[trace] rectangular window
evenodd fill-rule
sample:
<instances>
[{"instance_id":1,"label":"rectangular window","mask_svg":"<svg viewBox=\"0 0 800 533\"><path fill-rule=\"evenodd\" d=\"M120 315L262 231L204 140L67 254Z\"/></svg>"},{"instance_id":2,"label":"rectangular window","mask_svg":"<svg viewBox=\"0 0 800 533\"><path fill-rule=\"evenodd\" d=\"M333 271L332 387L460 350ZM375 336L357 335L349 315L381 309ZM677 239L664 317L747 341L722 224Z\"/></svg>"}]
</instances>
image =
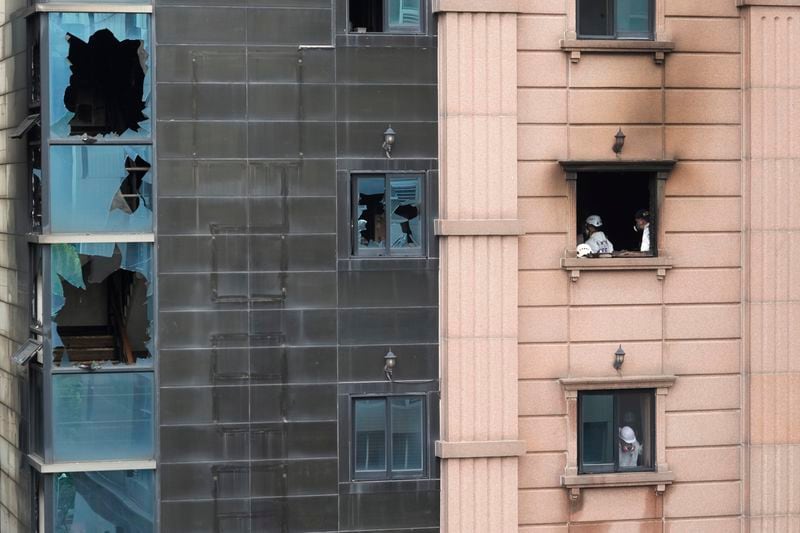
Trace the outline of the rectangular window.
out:
<instances>
[{"instance_id":1,"label":"rectangular window","mask_svg":"<svg viewBox=\"0 0 800 533\"><path fill-rule=\"evenodd\" d=\"M591 250L591 256L627 256L634 255L657 256L655 211L651 207L656 205L656 179L653 173L645 172L583 172L578 174L576 189L576 225L578 229L577 244L587 244Z\"/></svg>"},{"instance_id":2,"label":"rectangular window","mask_svg":"<svg viewBox=\"0 0 800 533\"><path fill-rule=\"evenodd\" d=\"M152 176L151 171L152 151L149 146L79 146L61 145L51 147L50 176L50 230L59 233L120 232L152 232Z\"/></svg>"},{"instance_id":3,"label":"rectangular window","mask_svg":"<svg viewBox=\"0 0 800 533\"><path fill-rule=\"evenodd\" d=\"M354 255L363 256L418 256L423 254L423 237L424 203L422 191L423 177L418 174L366 174L355 176L353 180L353 218L352 222L354 245Z\"/></svg>"},{"instance_id":4,"label":"rectangular window","mask_svg":"<svg viewBox=\"0 0 800 533\"><path fill-rule=\"evenodd\" d=\"M57 374L52 376L53 398L52 406L54 427L53 436L54 461L148 460L153 458L154 451L153 438L153 372L123 372L107 373L86 373Z\"/></svg>"},{"instance_id":5,"label":"rectangular window","mask_svg":"<svg viewBox=\"0 0 800 533\"><path fill-rule=\"evenodd\" d=\"M418 396L393 396L385 397L356 398L353 402L353 479L394 479L424 476L425 421L423 397Z\"/></svg>"},{"instance_id":6,"label":"rectangular window","mask_svg":"<svg viewBox=\"0 0 800 533\"><path fill-rule=\"evenodd\" d=\"M138 470L110 471L63 473L54 475L53 514L55 533L82 532L91 532L142 533L154 531L155 488L153 471Z\"/></svg>"},{"instance_id":7,"label":"rectangular window","mask_svg":"<svg viewBox=\"0 0 800 533\"><path fill-rule=\"evenodd\" d=\"M577 0L577 27L579 37L585 39L653 39L653 22L654 4L653 0Z\"/></svg>"},{"instance_id":8,"label":"rectangular window","mask_svg":"<svg viewBox=\"0 0 800 533\"><path fill-rule=\"evenodd\" d=\"M581 392L578 397L579 409L579 430L578 434L579 452L579 473L583 474L640 471L653 471L655 440L655 406L653 390L626 390L624 391L603 391Z\"/></svg>"},{"instance_id":9,"label":"rectangular window","mask_svg":"<svg viewBox=\"0 0 800 533\"><path fill-rule=\"evenodd\" d=\"M349 32L354 33L420 33L422 29L421 23L422 7L423 0L349 0L348 10L349 16Z\"/></svg>"}]
</instances>

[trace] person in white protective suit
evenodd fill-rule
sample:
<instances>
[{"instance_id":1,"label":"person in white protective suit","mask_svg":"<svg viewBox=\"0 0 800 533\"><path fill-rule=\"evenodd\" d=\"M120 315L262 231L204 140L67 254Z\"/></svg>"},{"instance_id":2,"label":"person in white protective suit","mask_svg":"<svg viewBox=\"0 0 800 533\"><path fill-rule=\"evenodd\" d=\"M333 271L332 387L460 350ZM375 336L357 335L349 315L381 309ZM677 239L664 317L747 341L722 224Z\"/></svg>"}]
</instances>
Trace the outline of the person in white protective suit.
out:
<instances>
[{"instance_id":1,"label":"person in white protective suit","mask_svg":"<svg viewBox=\"0 0 800 533\"><path fill-rule=\"evenodd\" d=\"M590 215L585 222L585 231L588 237L584 244L588 244L594 254L609 254L613 252L614 248L612 243L600 229L603 225L602 219L597 215Z\"/></svg>"}]
</instances>

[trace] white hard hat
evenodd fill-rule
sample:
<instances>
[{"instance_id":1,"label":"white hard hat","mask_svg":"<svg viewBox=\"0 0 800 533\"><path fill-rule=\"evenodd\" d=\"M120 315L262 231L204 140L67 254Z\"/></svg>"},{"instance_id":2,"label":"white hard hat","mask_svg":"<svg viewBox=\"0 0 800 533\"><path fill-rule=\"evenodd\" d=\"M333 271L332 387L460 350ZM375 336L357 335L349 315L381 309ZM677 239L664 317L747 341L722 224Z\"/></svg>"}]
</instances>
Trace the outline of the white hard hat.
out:
<instances>
[{"instance_id":1,"label":"white hard hat","mask_svg":"<svg viewBox=\"0 0 800 533\"><path fill-rule=\"evenodd\" d=\"M604 224L603 223L601 219L600 216L596 215L590 215L586 220L586 224L588 224L596 227L600 227Z\"/></svg>"},{"instance_id":2,"label":"white hard hat","mask_svg":"<svg viewBox=\"0 0 800 533\"><path fill-rule=\"evenodd\" d=\"M636 436L634 430L628 426L624 426L619 429L619 438L625 442L629 444L636 442Z\"/></svg>"},{"instance_id":3,"label":"white hard hat","mask_svg":"<svg viewBox=\"0 0 800 533\"><path fill-rule=\"evenodd\" d=\"M592 250L590 246L589 245L584 243L585 244L579 244L576 248L576 253L577 257L585 257L591 254Z\"/></svg>"}]
</instances>

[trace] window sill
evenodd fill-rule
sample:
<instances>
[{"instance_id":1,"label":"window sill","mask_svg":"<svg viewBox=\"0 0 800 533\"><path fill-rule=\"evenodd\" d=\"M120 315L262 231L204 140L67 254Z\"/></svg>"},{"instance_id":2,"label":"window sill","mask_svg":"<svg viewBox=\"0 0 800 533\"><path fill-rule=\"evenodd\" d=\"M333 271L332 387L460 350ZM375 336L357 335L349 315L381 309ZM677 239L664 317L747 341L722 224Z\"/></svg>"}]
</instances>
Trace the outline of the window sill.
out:
<instances>
[{"instance_id":1,"label":"window sill","mask_svg":"<svg viewBox=\"0 0 800 533\"><path fill-rule=\"evenodd\" d=\"M577 63L580 59L582 52L628 53L652 53L657 64L663 63L666 53L673 51L675 44L670 41L648 40L635 40L613 39L604 40L582 39L566 39L560 41L561 49L570 53L570 62Z\"/></svg>"},{"instance_id":2,"label":"window sill","mask_svg":"<svg viewBox=\"0 0 800 533\"><path fill-rule=\"evenodd\" d=\"M593 258L576 258L574 250L567 250L561 260L561 267L569 272L571 281L575 282L579 279L581 271L654 270L658 279L663 280L666 275L666 271L672 268L674 261L663 251L659 251L659 257L625 257Z\"/></svg>"},{"instance_id":3,"label":"window sill","mask_svg":"<svg viewBox=\"0 0 800 533\"><path fill-rule=\"evenodd\" d=\"M663 493L668 485L672 483L674 479L673 471L666 470L658 472L642 472L620 473L573 475L561 475L561 485L569 489L571 500L576 501L580 496L580 489L599 487L622 487L655 486L657 494Z\"/></svg>"}]
</instances>

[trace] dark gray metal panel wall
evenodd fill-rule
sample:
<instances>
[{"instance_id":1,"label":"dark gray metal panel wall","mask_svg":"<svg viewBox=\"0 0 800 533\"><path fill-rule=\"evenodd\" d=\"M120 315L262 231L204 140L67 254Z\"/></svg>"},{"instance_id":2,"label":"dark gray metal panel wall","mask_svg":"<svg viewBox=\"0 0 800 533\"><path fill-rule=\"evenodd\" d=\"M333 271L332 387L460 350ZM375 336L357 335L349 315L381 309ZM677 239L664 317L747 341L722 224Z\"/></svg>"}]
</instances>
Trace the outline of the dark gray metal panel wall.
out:
<instances>
[{"instance_id":1,"label":"dark gray metal panel wall","mask_svg":"<svg viewBox=\"0 0 800 533\"><path fill-rule=\"evenodd\" d=\"M437 326L437 249L430 234L426 259L353 259L349 242L349 175L352 170L411 170L427 172L428 207L436 205L436 36L345 35L344 0L157 0L155 15L157 67L158 245L160 418L160 530L166 532L403 531L438 532L439 483L437 462L430 458L430 480L349 483L348 394L422 392L429 397L430 442L436 437L438 383L388 385L382 377L383 355L390 347L400 356L397 374L401 379L434 380L438 377ZM382 132L390 123L399 134L394 160L385 159L381 150ZM330 48L300 49L298 45L335 45Z\"/></svg>"}]
</instances>

